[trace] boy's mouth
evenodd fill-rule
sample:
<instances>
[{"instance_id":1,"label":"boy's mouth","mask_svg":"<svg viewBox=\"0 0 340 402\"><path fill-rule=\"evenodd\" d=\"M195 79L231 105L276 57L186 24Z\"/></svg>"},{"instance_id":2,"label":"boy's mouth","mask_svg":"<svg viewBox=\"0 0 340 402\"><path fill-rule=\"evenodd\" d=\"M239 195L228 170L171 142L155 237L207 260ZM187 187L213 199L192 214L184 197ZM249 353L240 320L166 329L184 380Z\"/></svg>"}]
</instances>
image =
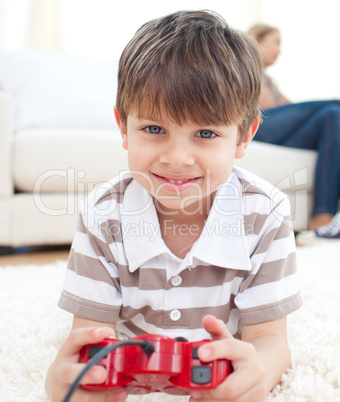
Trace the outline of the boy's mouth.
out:
<instances>
[{"instance_id":1,"label":"boy's mouth","mask_svg":"<svg viewBox=\"0 0 340 402\"><path fill-rule=\"evenodd\" d=\"M161 175L153 173L153 174L160 183L164 189L168 190L169 191L183 191L198 181L200 177L176 176L178 177L176 177L172 175Z\"/></svg>"}]
</instances>

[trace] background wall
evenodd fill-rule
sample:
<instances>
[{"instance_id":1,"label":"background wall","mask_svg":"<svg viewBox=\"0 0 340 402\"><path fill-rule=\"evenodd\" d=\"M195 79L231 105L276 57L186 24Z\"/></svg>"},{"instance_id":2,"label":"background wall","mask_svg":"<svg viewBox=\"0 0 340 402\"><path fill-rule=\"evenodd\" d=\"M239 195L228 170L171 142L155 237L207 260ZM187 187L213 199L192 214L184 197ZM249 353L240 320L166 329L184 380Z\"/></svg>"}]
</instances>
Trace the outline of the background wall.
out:
<instances>
[{"instance_id":1,"label":"background wall","mask_svg":"<svg viewBox=\"0 0 340 402\"><path fill-rule=\"evenodd\" d=\"M148 20L179 9L201 9L208 8L218 12L235 28L246 30L254 23L263 22L279 27L282 35L282 53L276 65L268 69L268 74L272 76L286 96L293 101L313 99L340 98L340 54L339 50L340 26L339 22L340 8L339 0L235 0L172 0L168 2L146 0L142 1L102 0L0 0L0 50L15 50L34 49L57 50L75 54L93 56L103 58L118 58L124 46L141 24Z\"/></svg>"}]
</instances>

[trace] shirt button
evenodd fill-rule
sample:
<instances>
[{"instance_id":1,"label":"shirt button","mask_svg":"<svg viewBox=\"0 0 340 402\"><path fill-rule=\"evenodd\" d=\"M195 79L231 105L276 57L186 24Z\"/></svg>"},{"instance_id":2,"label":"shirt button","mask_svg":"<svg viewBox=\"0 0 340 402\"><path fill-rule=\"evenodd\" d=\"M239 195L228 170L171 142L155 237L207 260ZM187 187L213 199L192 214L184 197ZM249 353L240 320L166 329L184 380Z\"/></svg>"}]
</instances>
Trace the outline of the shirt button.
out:
<instances>
[{"instance_id":1,"label":"shirt button","mask_svg":"<svg viewBox=\"0 0 340 402\"><path fill-rule=\"evenodd\" d=\"M182 280L181 276L174 276L171 280L171 284L176 287L177 286L181 285L182 281Z\"/></svg>"},{"instance_id":2,"label":"shirt button","mask_svg":"<svg viewBox=\"0 0 340 402\"><path fill-rule=\"evenodd\" d=\"M177 310L173 310L170 314L170 317L172 321L178 321L181 317L181 313L180 311L176 309Z\"/></svg>"}]
</instances>

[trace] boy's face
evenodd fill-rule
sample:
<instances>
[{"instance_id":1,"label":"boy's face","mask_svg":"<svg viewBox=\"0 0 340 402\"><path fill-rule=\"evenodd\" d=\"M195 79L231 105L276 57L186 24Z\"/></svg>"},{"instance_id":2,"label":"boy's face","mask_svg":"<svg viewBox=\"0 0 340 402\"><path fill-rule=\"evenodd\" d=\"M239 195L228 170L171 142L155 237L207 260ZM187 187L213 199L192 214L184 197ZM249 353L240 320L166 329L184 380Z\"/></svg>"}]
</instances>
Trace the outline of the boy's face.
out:
<instances>
[{"instance_id":1,"label":"boy's face","mask_svg":"<svg viewBox=\"0 0 340 402\"><path fill-rule=\"evenodd\" d=\"M164 212L176 210L199 212L205 205L209 205L217 188L228 179L232 169L234 158L242 157L246 148L256 131L257 123L250 129L243 142L238 143L238 129L236 125L226 126L198 125L194 123L186 123L180 126L174 123L164 116L161 121L150 118L139 119L133 114L128 115L126 128L121 122L118 113L115 109L116 119L123 137L123 147L128 150L128 159L130 171L139 184L150 192Z\"/></svg>"}]
</instances>

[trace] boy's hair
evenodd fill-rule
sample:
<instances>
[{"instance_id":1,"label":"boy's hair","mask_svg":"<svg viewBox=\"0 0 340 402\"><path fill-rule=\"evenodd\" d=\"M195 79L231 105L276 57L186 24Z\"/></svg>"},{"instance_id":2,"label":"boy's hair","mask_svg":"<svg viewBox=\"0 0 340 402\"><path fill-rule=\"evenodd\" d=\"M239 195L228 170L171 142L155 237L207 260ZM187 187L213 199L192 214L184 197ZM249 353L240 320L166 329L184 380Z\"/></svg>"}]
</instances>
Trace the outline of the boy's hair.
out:
<instances>
[{"instance_id":1,"label":"boy's hair","mask_svg":"<svg viewBox=\"0 0 340 402\"><path fill-rule=\"evenodd\" d=\"M116 106L122 121L126 127L128 113L133 113L142 118L146 117L161 118L162 113L178 124L189 122L211 125L238 125L240 134L238 139L242 140L254 119L260 117L259 99L261 84L261 57L255 40L248 35L230 28L224 19L214 12L202 10L203 11L179 11L161 18L152 20L141 27L127 45L120 58L118 77L118 86Z\"/></svg>"}]
</instances>

